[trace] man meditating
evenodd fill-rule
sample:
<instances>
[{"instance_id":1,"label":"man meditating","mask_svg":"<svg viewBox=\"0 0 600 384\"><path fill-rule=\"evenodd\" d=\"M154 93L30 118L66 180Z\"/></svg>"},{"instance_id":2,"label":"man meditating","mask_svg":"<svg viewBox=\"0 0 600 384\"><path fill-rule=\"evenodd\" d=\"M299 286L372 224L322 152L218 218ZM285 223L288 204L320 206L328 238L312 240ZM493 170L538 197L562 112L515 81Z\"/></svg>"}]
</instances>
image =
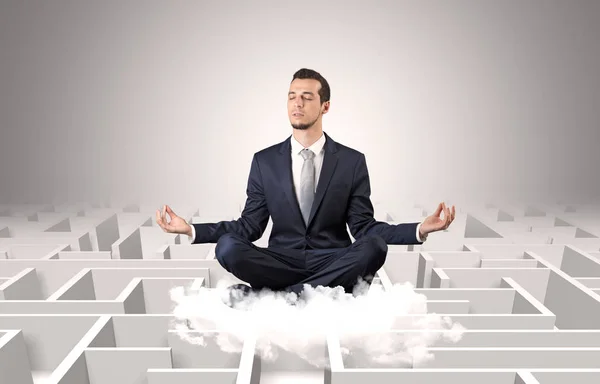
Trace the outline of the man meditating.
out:
<instances>
[{"instance_id":1,"label":"man meditating","mask_svg":"<svg viewBox=\"0 0 600 384\"><path fill-rule=\"evenodd\" d=\"M422 244L430 233L448 228L455 216L455 208L449 209L442 201L434 213L421 222L394 224L376 221L370 197L370 180L364 154L335 141L323 131L323 116L330 109L330 90L328 82L316 71L303 68L294 74L289 88L287 106L292 133L286 140L256 152L253 156L247 187L247 199L241 216L236 220L213 223L189 224L167 205L156 212L156 223L167 233L188 234L193 244L216 243L215 253L218 261L228 271L249 285L241 285L245 292L266 288L277 291L301 292L305 284L312 286L343 287L349 294L360 280L369 282L385 261L389 244ZM253 245L264 233L270 216L273 224L267 248ZM356 241L352 242L348 234L347 226Z\"/></svg>"}]
</instances>

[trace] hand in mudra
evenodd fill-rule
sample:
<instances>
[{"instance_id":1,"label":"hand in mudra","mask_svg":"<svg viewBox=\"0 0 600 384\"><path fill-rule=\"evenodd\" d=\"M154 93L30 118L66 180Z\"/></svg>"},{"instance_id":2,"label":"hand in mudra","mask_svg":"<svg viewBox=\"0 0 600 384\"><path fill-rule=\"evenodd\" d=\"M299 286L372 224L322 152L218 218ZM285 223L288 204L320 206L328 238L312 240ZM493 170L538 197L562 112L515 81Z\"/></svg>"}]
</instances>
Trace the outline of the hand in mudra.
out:
<instances>
[{"instance_id":1,"label":"hand in mudra","mask_svg":"<svg viewBox=\"0 0 600 384\"><path fill-rule=\"evenodd\" d=\"M163 207L162 214L158 209L156 212L156 222L164 231L168 233L185 234L191 236L191 226L182 218L176 215L168 205L164 205ZM166 214L170 215L170 220L168 223Z\"/></svg>"},{"instance_id":2,"label":"hand in mudra","mask_svg":"<svg viewBox=\"0 0 600 384\"><path fill-rule=\"evenodd\" d=\"M441 202L438 206L435 212L431 215L426 218L421 224L420 231L422 235L426 235L429 233L447 229L454 219L455 217L455 208L456 207L452 206L452 210L446 207L445 203ZM445 216L441 219L440 215L443 210Z\"/></svg>"}]
</instances>

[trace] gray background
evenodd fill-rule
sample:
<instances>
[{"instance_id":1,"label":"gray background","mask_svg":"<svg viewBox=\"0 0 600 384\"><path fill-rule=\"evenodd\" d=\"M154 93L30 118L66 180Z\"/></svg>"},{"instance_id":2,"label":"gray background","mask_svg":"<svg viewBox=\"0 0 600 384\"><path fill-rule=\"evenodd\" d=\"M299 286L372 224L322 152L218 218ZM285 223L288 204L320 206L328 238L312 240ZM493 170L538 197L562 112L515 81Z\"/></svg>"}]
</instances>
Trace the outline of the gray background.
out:
<instances>
[{"instance_id":1,"label":"gray background","mask_svg":"<svg viewBox=\"0 0 600 384\"><path fill-rule=\"evenodd\" d=\"M286 112L286 93L293 73L303 66L322 72L332 87L331 111L324 118L324 129L333 139L366 153L374 201L462 201L466 199L507 198L583 200L600 194L600 43L600 1L301 1L34 1L0 0L0 202L133 201L149 204L193 205L209 210L243 201L252 153L285 139L292 132Z\"/></svg>"}]
</instances>

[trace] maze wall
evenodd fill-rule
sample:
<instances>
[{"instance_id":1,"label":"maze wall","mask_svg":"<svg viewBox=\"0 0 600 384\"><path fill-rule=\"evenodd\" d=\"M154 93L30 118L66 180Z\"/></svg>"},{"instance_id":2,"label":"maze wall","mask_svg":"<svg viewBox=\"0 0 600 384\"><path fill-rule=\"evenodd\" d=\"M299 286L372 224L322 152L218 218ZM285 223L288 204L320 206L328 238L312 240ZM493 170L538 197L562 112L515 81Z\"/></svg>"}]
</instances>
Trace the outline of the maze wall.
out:
<instances>
[{"instance_id":1,"label":"maze wall","mask_svg":"<svg viewBox=\"0 0 600 384\"><path fill-rule=\"evenodd\" d=\"M239 354L223 352L213 342L201 347L183 341L173 329L173 303L168 293L173 286L185 286L190 293L202 287L213 287L221 278L231 277L214 258L214 244L190 245L186 236L166 234L154 222L155 207L78 205L36 206L0 205L0 384L50 384L285 383L447 383L526 384L600 383L600 207L589 205L535 205L491 204L471 207L457 206L457 216L449 230L432 234L424 245L390 245L388 256L374 283L386 291L398 283L410 282L427 299L428 311L443 314L466 328L458 342L439 341L430 347L435 359L389 366L372 364L333 334L324 339L321 347L329 368L316 368L284 350L277 361L263 361L256 352L257 338L247 337ZM423 220L436 205L396 207L376 204L376 219L393 223ZM217 217L204 216L197 210L173 206L176 212L191 222L210 222L235 218L240 212L227 212ZM391 334L416 332L402 328L405 323L399 316ZM266 247L271 225L256 244Z\"/></svg>"}]
</instances>

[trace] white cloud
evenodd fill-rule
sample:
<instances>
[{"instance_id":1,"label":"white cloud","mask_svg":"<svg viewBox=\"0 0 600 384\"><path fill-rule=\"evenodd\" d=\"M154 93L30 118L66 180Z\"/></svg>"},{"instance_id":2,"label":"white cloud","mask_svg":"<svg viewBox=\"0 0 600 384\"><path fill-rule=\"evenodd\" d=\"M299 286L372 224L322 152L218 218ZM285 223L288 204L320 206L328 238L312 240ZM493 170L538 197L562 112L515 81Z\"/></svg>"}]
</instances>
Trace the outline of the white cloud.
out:
<instances>
[{"instance_id":1,"label":"white cloud","mask_svg":"<svg viewBox=\"0 0 600 384\"><path fill-rule=\"evenodd\" d=\"M223 351L241 352L244 338L249 334L257 339L256 351L263 359L277 360L277 350L285 350L296 354L316 366L324 367L328 365L323 351L327 335L332 334L339 338L342 355L352 354L360 357L365 366L376 364L408 365L433 358L427 349L442 337L454 342L460 339L463 328L444 316L427 312L426 296L416 293L410 284L396 284L387 292L379 285L373 285L369 288L365 283L359 283L353 295L345 293L343 288L315 287L306 286L301 300L293 293L274 292L267 290L241 297L234 308L227 306L229 282L220 281L215 288L200 288L198 292L186 293L186 287L176 287L171 292L171 298L176 304L174 311L180 336L190 342L204 345L206 337L216 337L215 341ZM206 333L187 332L191 330L206 331ZM408 332L393 332L399 328Z\"/></svg>"}]
</instances>

